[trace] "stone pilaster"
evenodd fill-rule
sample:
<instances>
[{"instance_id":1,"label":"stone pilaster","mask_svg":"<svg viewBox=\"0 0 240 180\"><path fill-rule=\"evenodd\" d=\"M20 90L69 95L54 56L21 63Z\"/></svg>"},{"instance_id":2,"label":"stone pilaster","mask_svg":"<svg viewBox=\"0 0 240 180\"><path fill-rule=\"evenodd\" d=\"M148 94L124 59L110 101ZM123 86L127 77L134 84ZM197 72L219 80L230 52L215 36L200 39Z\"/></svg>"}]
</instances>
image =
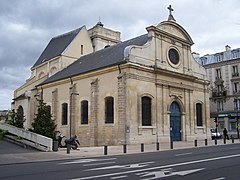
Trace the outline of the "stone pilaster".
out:
<instances>
[{"instance_id":1,"label":"stone pilaster","mask_svg":"<svg viewBox=\"0 0 240 180\"><path fill-rule=\"evenodd\" d=\"M126 143L126 79L125 74L119 74L118 79L118 144L122 144Z\"/></svg>"},{"instance_id":2,"label":"stone pilaster","mask_svg":"<svg viewBox=\"0 0 240 180\"><path fill-rule=\"evenodd\" d=\"M61 122L57 122L57 115L58 101L58 89L57 88L53 91L52 92L52 117L55 121L56 124L61 124Z\"/></svg>"},{"instance_id":3,"label":"stone pilaster","mask_svg":"<svg viewBox=\"0 0 240 180\"><path fill-rule=\"evenodd\" d=\"M90 146L97 146L98 144L98 100L99 88L98 81L100 81L96 78L97 79L92 80L91 85L91 97L90 102L91 100L90 111L91 111L90 116L91 117L90 120Z\"/></svg>"}]
</instances>

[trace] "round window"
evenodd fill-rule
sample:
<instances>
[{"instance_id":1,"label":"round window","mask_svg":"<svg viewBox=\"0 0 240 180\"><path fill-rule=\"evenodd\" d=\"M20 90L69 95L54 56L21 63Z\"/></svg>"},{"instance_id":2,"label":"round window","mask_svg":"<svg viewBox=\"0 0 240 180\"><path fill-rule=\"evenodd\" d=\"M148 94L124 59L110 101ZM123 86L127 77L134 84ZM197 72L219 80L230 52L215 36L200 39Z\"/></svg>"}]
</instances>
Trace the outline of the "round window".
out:
<instances>
[{"instance_id":1,"label":"round window","mask_svg":"<svg viewBox=\"0 0 240 180\"><path fill-rule=\"evenodd\" d=\"M170 49L168 53L168 56L172 64L173 63L175 65L177 65L179 62L179 55L177 51L178 50L172 49Z\"/></svg>"}]
</instances>

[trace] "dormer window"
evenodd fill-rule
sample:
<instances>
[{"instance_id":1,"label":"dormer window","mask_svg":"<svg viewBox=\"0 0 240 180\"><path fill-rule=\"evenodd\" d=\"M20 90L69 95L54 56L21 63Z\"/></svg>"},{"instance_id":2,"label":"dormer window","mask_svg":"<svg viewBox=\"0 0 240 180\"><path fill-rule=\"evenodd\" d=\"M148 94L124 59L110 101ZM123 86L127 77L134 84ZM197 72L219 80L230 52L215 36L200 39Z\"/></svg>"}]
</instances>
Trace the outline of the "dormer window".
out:
<instances>
[{"instance_id":1,"label":"dormer window","mask_svg":"<svg viewBox=\"0 0 240 180\"><path fill-rule=\"evenodd\" d=\"M221 54L216 54L215 57L215 61L218 62L222 61Z\"/></svg>"}]
</instances>

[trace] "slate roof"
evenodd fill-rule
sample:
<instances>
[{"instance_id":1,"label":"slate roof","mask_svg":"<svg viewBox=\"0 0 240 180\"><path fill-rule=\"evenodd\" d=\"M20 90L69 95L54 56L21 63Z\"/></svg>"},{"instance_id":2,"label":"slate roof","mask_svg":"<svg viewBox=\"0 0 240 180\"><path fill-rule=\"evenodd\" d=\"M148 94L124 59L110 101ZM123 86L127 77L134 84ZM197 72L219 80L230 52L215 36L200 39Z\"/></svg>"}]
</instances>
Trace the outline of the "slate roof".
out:
<instances>
[{"instance_id":1,"label":"slate roof","mask_svg":"<svg viewBox=\"0 0 240 180\"><path fill-rule=\"evenodd\" d=\"M134 45L142 46L143 45L148 42L148 35L146 34L141 36L140 36L112 46L106 48L87 55L83 56L73 63L61 71L60 71L46 80L40 84L38 86L49 83L64 79L78 75L85 73L103 68L109 67L114 65L126 63L127 62L124 58L124 50L127 46Z\"/></svg>"},{"instance_id":2,"label":"slate roof","mask_svg":"<svg viewBox=\"0 0 240 180\"><path fill-rule=\"evenodd\" d=\"M42 53L36 62L33 66L34 68L42 63L47 61L62 54L63 52L77 35L81 30L84 26L83 26L77 29L61 35L55 37L51 39L47 46Z\"/></svg>"}]
</instances>

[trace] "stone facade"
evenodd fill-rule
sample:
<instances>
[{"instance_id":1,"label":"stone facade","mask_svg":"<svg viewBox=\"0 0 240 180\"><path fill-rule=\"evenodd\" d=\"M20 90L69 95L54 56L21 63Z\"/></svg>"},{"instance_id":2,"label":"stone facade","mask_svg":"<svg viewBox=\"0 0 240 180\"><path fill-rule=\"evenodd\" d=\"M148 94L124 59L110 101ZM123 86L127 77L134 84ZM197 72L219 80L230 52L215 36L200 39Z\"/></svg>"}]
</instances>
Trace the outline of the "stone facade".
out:
<instances>
[{"instance_id":1,"label":"stone facade","mask_svg":"<svg viewBox=\"0 0 240 180\"><path fill-rule=\"evenodd\" d=\"M97 39L93 48L96 52L80 58L74 63L36 86L36 90L35 94L41 94L44 101L51 106L53 116L56 121L58 130L67 137L71 135L77 135L80 139L82 146L89 146L127 144L161 142L169 142L171 139L175 141L187 141L195 139L204 139L209 137L209 82L207 78L205 69L196 62L191 54L191 48L193 41L187 32L177 23L171 13L171 19L161 22L159 25L147 27L147 34L125 42L119 43L119 39L120 33L110 33L109 38L102 38L102 43ZM66 109L63 109L63 104L67 104L67 124L63 124L63 115ZM109 42L110 47L105 48L106 43L106 39L118 45L113 45ZM90 31L90 36L96 30L103 28L101 25ZM103 34L102 31L98 33L98 38ZM83 102L87 102L86 106L83 106ZM105 28L106 32L111 31ZM96 46L102 47L99 50Z\"/></svg>"}]
</instances>

